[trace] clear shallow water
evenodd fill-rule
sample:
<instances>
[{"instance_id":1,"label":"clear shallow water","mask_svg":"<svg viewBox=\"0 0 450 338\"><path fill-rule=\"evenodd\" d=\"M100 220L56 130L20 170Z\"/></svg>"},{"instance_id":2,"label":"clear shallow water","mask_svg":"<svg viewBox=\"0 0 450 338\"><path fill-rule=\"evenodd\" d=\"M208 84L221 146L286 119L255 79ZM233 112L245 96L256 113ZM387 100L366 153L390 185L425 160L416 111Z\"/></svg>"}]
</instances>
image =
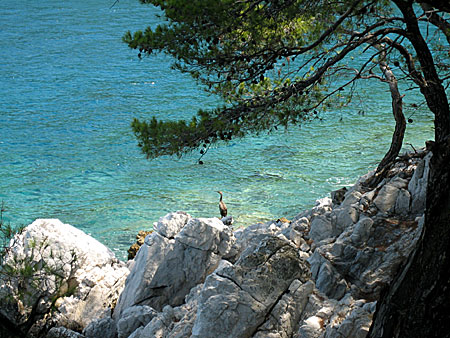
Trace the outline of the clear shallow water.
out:
<instances>
[{"instance_id":1,"label":"clear shallow water","mask_svg":"<svg viewBox=\"0 0 450 338\"><path fill-rule=\"evenodd\" d=\"M324 122L316 121L301 128L291 128L286 132L249 138L211 149L205 157L203 167L195 163L200 154L195 153L182 159L167 157L149 161L140 153L130 127L133 117L145 118L154 115L165 118L188 117L200 108L213 107L216 101L197 88L190 78L170 69L170 61L165 55L142 60L120 40L126 30L142 29L158 22L154 9L131 0L121 0L110 10L113 1L102 0L27 2L1 0L0 5L0 158L0 197L9 209L5 218L15 225L31 223L35 218L58 218L87 232L111 248L123 259L138 230L150 228L153 222L170 211L183 210L197 217L218 216L218 190L222 190L230 212L236 219L237 227L284 216L289 218L314 204L315 199L325 196L332 190L353 183L356 178L375 166L388 148L393 128L390 97L386 87L375 82L368 83L367 97L360 101L355 100L350 109L326 114ZM420 148L432 135L432 115L420 110L413 115L414 123L409 124L405 142ZM360 109L367 111L363 117L355 112ZM414 99L414 94L408 93L406 101Z\"/></svg>"}]
</instances>

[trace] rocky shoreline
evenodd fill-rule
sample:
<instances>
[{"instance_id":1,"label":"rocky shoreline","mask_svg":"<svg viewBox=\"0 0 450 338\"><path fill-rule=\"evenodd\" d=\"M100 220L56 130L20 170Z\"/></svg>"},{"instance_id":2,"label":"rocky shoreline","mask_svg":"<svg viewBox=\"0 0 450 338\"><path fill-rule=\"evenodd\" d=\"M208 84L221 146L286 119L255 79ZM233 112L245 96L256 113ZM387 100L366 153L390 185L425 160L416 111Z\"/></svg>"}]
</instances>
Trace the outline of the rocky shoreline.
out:
<instances>
[{"instance_id":1,"label":"rocky shoreline","mask_svg":"<svg viewBox=\"0 0 450 338\"><path fill-rule=\"evenodd\" d=\"M37 264L56 267L61 279L42 275L37 285L21 285L19 281L0 279L0 319L8 321L10 327L25 329L28 337L135 338L158 337L366 337L381 292L392 280L414 247L422 229L430 154L422 151L395 164L381 183L370 191L363 184L373 173L364 176L352 187L334 192L331 197L320 198L312 209L304 211L290 221L284 219L233 230L228 221L215 218L194 218L183 212L170 213L159 220L151 233L147 234L135 257L127 263L119 261L109 249L79 230L57 220L36 220L14 239L6 261L19 264L29 257ZM22 290L27 290L24 302Z\"/></svg>"}]
</instances>

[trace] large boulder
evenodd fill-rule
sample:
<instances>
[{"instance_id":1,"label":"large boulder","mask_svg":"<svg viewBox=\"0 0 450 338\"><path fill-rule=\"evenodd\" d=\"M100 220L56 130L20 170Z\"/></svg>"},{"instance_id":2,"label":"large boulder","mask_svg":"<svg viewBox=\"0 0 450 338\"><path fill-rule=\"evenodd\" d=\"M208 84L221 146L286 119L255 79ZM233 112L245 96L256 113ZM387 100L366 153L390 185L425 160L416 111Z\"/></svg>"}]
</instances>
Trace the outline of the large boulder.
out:
<instances>
[{"instance_id":1,"label":"large boulder","mask_svg":"<svg viewBox=\"0 0 450 338\"><path fill-rule=\"evenodd\" d=\"M185 297L193 287L204 281L207 275L214 271L222 257L229 251L233 243L234 239L231 229L216 218L205 219L207 218L192 219L184 214L176 213L164 217L154 232L146 237L145 242L138 252L134 261L131 272L127 279L125 289L121 295L114 313L114 318L119 322L125 310L129 307L137 305L148 305L160 312L165 305L177 306L183 303ZM175 235L175 228L179 231Z\"/></svg>"},{"instance_id":2,"label":"large boulder","mask_svg":"<svg viewBox=\"0 0 450 338\"><path fill-rule=\"evenodd\" d=\"M30 337L42 331L41 326L64 326L70 329L82 330L92 321L110 315L124 286L129 271L125 264L117 259L112 251L96 240L75 227L55 219L38 219L13 238L2 268L4 273L0 274L0 298L3 304L0 308L1 313L12 325L26 330ZM8 271L8 265L17 271L22 270L20 276ZM36 323L31 326L25 323Z\"/></svg>"},{"instance_id":3,"label":"large boulder","mask_svg":"<svg viewBox=\"0 0 450 338\"><path fill-rule=\"evenodd\" d=\"M208 276L201 292L196 319L192 331L192 337L251 337L265 321L269 313L274 310L274 306L289 289L292 282L297 279L302 283L306 283L310 278L309 264L299 256L298 250L287 242L277 237L268 236L259 243L256 248L252 247L245 251L234 265L230 263Z\"/></svg>"}]
</instances>

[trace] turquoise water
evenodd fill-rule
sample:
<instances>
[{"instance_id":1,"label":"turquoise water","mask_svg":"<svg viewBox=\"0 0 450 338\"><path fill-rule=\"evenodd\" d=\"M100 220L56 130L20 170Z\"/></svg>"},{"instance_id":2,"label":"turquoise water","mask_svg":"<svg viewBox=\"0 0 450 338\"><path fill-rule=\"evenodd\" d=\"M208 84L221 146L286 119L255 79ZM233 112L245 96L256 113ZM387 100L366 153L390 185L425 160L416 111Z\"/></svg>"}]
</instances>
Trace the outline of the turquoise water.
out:
<instances>
[{"instance_id":1,"label":"turquoise water","mask_svg":"<svg viewBox=\"0 0 450 338\"><path fill-rule=\"evenodd\" d=\"M386 87L376 82L367 83L366 96L355 100L349 109L324 114L324 120L270 135L261 135L217 146L209 151L202 166L197 164L198 152L180 159L167 157L149 161L140 153L130 127L133 117L145 118L154 115L164 118L188 117L201 108L214 107L216 100L197 88L190 78L170 69L170 59L163 55L141 60L120 40L125 31L140 29L158 22L155 9L139 4L137 0L121 0L112 8L113 1L98 0L68 1L23 1L1 0L0 5L0 196L8 208L6 217L13 225L28 224L37 218L58 218L87 232L114 250L122 258L138 230L151 228L153 222L170 211L184 210L197 217L218 216L218 190L222 190L230 213L236 220L236 227L281 217L291 217L314 204L315 199L325 196L329 191L351 183L374 166L388 148L393 127L389 94ZM420 148L432 135L432 116L423 110L413 115L414 123L408 125L406 142ZM406 102L413 99L414 94L407 93ZM365 109L366 115L356 114L359 109Z\"/></svg>"}]
</instances>

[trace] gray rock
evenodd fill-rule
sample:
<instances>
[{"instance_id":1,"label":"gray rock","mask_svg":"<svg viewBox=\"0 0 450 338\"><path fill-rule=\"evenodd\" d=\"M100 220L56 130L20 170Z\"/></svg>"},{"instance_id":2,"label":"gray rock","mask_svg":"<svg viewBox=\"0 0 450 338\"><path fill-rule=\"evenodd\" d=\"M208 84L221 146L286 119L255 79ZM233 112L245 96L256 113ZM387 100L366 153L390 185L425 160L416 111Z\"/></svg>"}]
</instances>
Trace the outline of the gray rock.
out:
<instances>
[{"instance_id":1,"label":"gray rock","mask_svg":"<svg viewBox=\"0 0 450 338\"><path fill-rule=\"evenodd\" d=\"M126 308L135 305L148 305L159 311L166 305L176 306L182 304L185 297L194 286L203 282L207 275L217 267L222 256L230 250L234 238L231 229L216 218L210 219L191 219L181 231L172 239L166 238L155 232L146 237L145 243L137 254L133 268L127 280L126 285L114 312L114 318L118 321Z\"/></svg>"},{"instance_id":2,"label":"gray rock","mask_svg":"<svg viewBox=\"0 0 450 338\"><path fill-rule=\"evenodd\" d=\"M276 226L275 222L267 222L265 223L260 223L249 226L243 229L239 229L236 231L234 233L236 239L228 253L225 255L223 257L233 263L236 262L242 252L250 246L258 244L260 241L268 235L276 236L280 232L280 228Z\"/></svg>"},{"instance_id":3,"label":"gray rock","mask_svg":"<svg viewBox=\"0 0 450 338\"><path fill-rule=\"evenodd\" d=\"M297 331L300 318L308 302L310 296L314 288L314 283L310 281L303 283L296 279L291 284L288 289L289 293L284 294L280 300L276 304L268 317L268 319L258 330L253 336L254 338L279 337L291 337L293 333Z\"/></svg>"},{"instance_id":4,"label":"gray rock","mask_svg":"<svg viewBox=\"0 0 450 338\"><path fill-rule=\"evenodd\" d=\"M48 331L46 338L85 338L85 336L81 334L71 330L64 327L55 327L51 329Z\"/></svg>"},{"instance_id":5,"label":"gray rock","mask_svg":"<svg viewBox=\"0 0 450 338\"><path fill-rule=\"evenodd\" d=\"M119 321L117 323L117 328L118 338L126 338L138 328L146 326L157 314L155 310L148 306L144 305L136 305L128 308L124 310Z\"/></svg>"},{"instance_id":6,"label":"gray rock","mask_svg":"<svg viewBox=\"0 0 450 338\"><path fill-rule=\"evenodd\" d=\"M353 204L358 203L362 195L357 189L356 191L353 187L353 189L347 192L343 201L341 205L341 207L347 208L351 206Z\"/></svg>"},{"instance_id":7,"label":"gray rock","mask_svg":"<svg viewBox=\"0 0 450 338\"><path fill-rule=\"evenodd\" d=\"M321 215L329 211L331 211L332 207L332 202L331 198L327 197L325 197L320 199L316 200L315 205L311 210L311 211L307 213L309 217L314 216Z\"/></svg>"},{"instance_id":8,"label":"gray rock","mask_svg":"<svg viewBox=\"0 0 450 338\"><path fill-rule=\"evenodd\" d=\"M182 228L186 225L191 218L190 215L182 211L178 211L174 213L170 213L159 219L155 226L155 230L161 235L167 238L172 238L179 233Z\"/></svg>"},{"instance_id":9,"label":"gray rock","mask_svg":"<svg viewBox=\"0 0 450 338\"><path fill-rule=\"evenodd\" d=\"M102 319L91 322L83 331L83 335L87 338L95 338L99 337L106 338L115 338L117 333L116 328L116 323L111 317L107 317Z\"/></svg>"},{"instance_id":10,"label":"gray rock","mask_svg":"<svg viewBox=\"0 0 450 338\"><path fill-rule=\"evenodd\" d=\"M394 210L395 205L399 192L399 188L392 184L388 183L382 187L377 196L374 200L374 203L379 210L383 212L389 212Z\"/></svg>"},{"instance_id":11,"label":"gray rock","mask_svg":"<svg viewBox=\"0 0 450 338\"><path fill-rule=\"evenodd\" d=\"M344 200L347 189L348 188L344 187L342 188L331 192L331 195L332 203L337 205L341 204Z\"/></svg>"},{"instance_id":12,"label":"gray rock","mask_svg":"<svg viewBox=\"0 0 450 338\"><path fill-rule=\"evenodd\" d=\"M395 212L396 214L405 216L409 214L410 210L410 206L411 196L408 190L404 189L400 189L397 198L395 205Z\"/></svg>"},{"instance_id":13,"label":"gray rock","mask_svg":"<svg viewBox=\"0 0 450 338\"><path fill-rule=\"evenodd\" d=\"M370 235L370 231L374 222L371 218L366 217L362 217L354 227L354 229L350 237L350 238L354 245L359 246L361 245L368 240Z\"/></svg>"},{"instance_id":14,"label":"gray rock","mask_svg":"<svg viewBox=\"0 0 450 338\"><path fill-rule=\"evenodd\" d=\"M144 327L140 327L134 331L128 338L141 338L141 335L144 329Z\"/></svg>"},{"instance_id":15,"label":"gray rock","mask_svg":"<svg viewBox=\"0 0 450 338\"><path fill-rule=\"evenodd\" d=\"M234 222L233 218L231 217L233 216L226 216L221 219L222 223L226 224L224 225L232 226Z\"/></svg>"},{"instance_id":16,"label":"gray rock","mask_svg":"<svg viewBox=\"0 0 450 338\"><path fill-rule=\"evenodd\" d=\"M357 207L352 204L351 206L347 207L342 206L333 210L331 214L331 217L336 219L335 224L336 231L335 235L339 234L347 228L351 226L359 220L359 212Z\"/></svg>"},{"instance_id":17,"label":"gray rock","mask_svg":"<svg viewBox=\"0 0 450 338\"><path fill-rule=\"evenodd\" d=\"M167 337L169 328L172 324L174 320L174 312L172 306L165 306L162 312L158 313L158 315L152 319L150 323L148 323L140 333L140 338L152 337L153 338L160 338Z\"/></svg>"},{"instance_id":18,"label":"gray rock","mask_svg":"<svg viewBox=\"0 0 450 338\"><path fill-rule=\"evenodd\" d=\"M408 185L408 190L410 193L412 198L411 205L411 213L416 215L417 214L421 214L425 208L426 202L426 193L427 183L429 172L429 163L432 156L431 152L426 155L422 161L418 164L416 169Z\"/></svg>"},{"instance_id":19,"label":"gray rock","mask_svg":"<svg viewBox=\"0 0 450 338\"><path fill-rule=\"evenodd\" d=\"M312 217L309 235L310 238L315 241L318 242L322 240L327 238L332 237L335 232L335 230L332 224L331 225L331 220L329 219L324 215L319 215L315 217Z\"/></svg>"},{"instance_id":20,"label":"gray rock","mask_svg":"<svg viewBox=\"0 0 450 338\"><path fill-rule=\"evenodd\" d=\"M356 307L351 311L349 313L342 322L342 323L334 325L329 325L325 333L324 338L346 337L359 338L365 338L369 331L372 321L372 313L371 313L360 307Z\"/></svg>"},{"instance_id":21,"label":"gray rock","mask_svg":"<svg viewBox=\"0 0 450 338\"><path fill-rule=\"evenodd\" d=\"M250 337L264 321L272 307L288 288L294 279L298 279L304 283L308 280L310 274L308 264L300 258L296 249L286 242L276 237L267 237L253 250L245 250L235 265L225 267L208 276L201 293L196 320L192 332L192 337Z\"/></svg>"},{"instance_id":22,"label":"gray rock","mask_svg":"<svg viewBox=\"0 0 450 338\"><path fill-rule=\"evenodd\" d=\"M311 265L312 280L315 280L316 287L322 292L330 298L336 299L338 300L342 298L346 292L347 288L347 284L345 281L333 265L324 257L316 250L312 256L307 260Z\"/></svg>"}]
</instances>

